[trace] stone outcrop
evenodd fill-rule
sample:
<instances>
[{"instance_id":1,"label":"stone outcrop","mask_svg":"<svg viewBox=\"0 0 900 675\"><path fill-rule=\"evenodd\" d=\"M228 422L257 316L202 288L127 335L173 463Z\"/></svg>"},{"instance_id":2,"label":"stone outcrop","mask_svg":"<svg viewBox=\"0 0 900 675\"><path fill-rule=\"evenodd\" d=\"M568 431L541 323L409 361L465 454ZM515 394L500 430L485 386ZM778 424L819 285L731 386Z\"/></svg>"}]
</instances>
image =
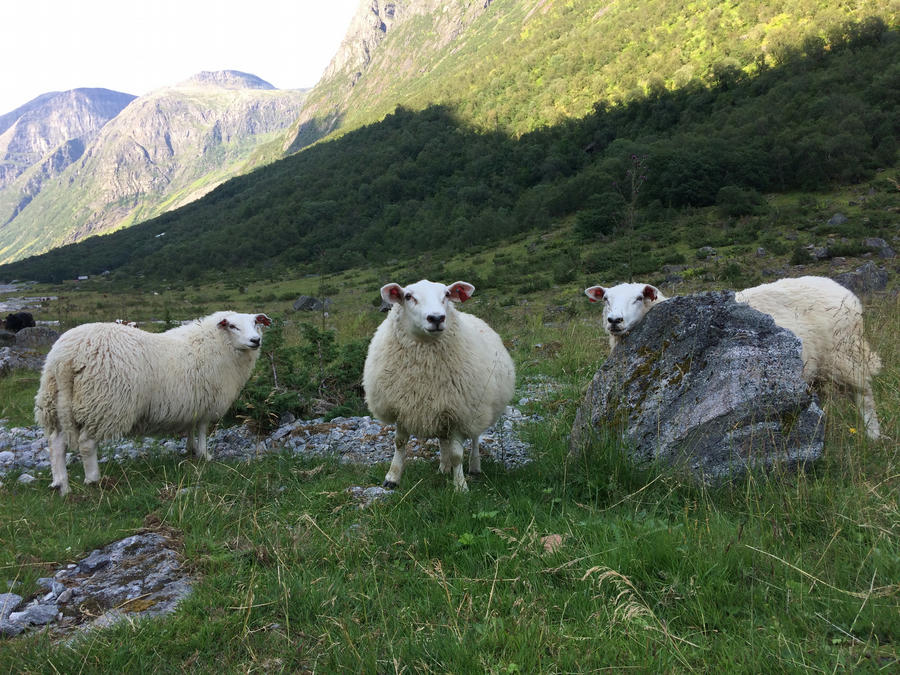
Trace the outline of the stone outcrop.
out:
<instances>
[{"instance_id":1,"label":"stone outcrop","mask_svg":"<svg viewBox=\"0 0 900 675\"><path fill-rule=\"evenodd\" d=\"M886 288L889 278L889 274L884 267L879 267L874 262L870 261L852 271L840 274L834 277L835 281L852 291L858 295L862 295L883 290Z\"/></svg>"},{"instance_id":2,"label":"stone outcrop","mask_svg":"<svg viewBox=\"0 0 900 675\"><path fill-rule=\"evenodd\" d=\"M328 308L331 304L330 299L326 298L324 301L311 296L301 295L294 301L293 306L294 311L320 311Z\"/></svg>"},{"instance_id":3,"label":"stone outcrop","mask_svg":"<svg viewBox=\"0 0 900 675\"><path fill-rule=\"evenodd\" d=\"M16 335L16 345L20 347L27 347L48 346L53 344L59 337L60 333L54 329L44 325L22 328Z\"/></svg>"},{"instance_id":4,"label":"stone outcrop","mask_svg":"<svg viewBox=\"0 0 900 675\"><path fill-rule=\"evenodd\" d=\"M688 470L705 481L741 476L749 469L795 468L821 457L824 440L824 414L801 377L801 344L794 334L776 325L770 317L735 301L732 292L714 292L674 298L656 306L598 370L576 415L570 439L570 450L578 453L594 434L612 434L619 439L625 452L638 464L657 462Z\"/></svg>"},{"instance_id":5,"label":"stone outcrop","mask_svg":"<svg viewBox=\"0 0 900 675\"><path fill-rule=\"evenodd\" d=\"M44 592L24 604L21 596L10 593L0 595L0 635L11 637L36 627L49 626L55 631L109 626L121 620L155 616L172 612L181 600L191 592L193 580L182 567L172 542L160 533L147 532L134 535L91 552L88 556L57 571L53 577L39 578L37 582Z\"/></svg>"}]
</instances>

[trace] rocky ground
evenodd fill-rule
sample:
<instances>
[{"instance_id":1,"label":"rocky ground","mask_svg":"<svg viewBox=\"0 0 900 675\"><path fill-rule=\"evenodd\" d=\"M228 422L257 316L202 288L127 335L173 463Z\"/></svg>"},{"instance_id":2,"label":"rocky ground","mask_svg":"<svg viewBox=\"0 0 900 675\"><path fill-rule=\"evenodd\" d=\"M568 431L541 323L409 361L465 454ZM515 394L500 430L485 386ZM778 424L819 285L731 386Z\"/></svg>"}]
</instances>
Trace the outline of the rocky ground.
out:
<instances>
[{"instance_id":1,"label":"rocky ground","mask_svg":"<svg viewBox=\"0 0 900 675\"><path fill-rule=\"evenodd\" d=\"M122 620L171 612L190 591L193 580L180 565L178 540L163 530L143 532L94 551L84 559L61 567L53 576L38 580L43 591L26 599L16 593L16 580L5 581L10 593L0 593L0 636L11 637L34 630L49 630L61 636L81 633L92 627L101 627ZM269 453L286 452L303 457L333 457L342 462L372 464L390 461L393 454L393 427L366 416L330 420L287 420L269 435L259 436L245 427L219 428L212 433L209 442L216 461L249 461ZM525 386L514 406L510 406L498 423L483 435L482 454L512 468L530 461L528 445L519 435L524 423L540 420L539 416L525 414L519 409L547 396L557 385L551 381L536 379ZM49 460L44 433L37 427L8 428L0 419L0 481L15 480L24 483L45 480L49 485ZM146 438L103 444L100 448L100 462L126 462L150 452L186 455L185 439ZM376 486L349 486L346 491L364 508L378 500L389 498L392 491ZM437 441L412 439L410 449L411 461L433 461L439 452ZM67 463L81 461L76 453L67 453Z\"/></svg>"}]
</instances>

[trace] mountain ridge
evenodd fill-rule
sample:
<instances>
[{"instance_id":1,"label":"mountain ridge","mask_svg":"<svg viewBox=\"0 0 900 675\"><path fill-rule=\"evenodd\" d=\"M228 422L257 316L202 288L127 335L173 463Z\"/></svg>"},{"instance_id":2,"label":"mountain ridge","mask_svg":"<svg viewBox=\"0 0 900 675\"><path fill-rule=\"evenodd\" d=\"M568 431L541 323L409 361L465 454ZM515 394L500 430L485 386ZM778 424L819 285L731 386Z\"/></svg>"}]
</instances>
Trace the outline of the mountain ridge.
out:
<instances>
[{"instance_id":1,"label":"mountain ridge","mask_svg":"<svg viewBox=\"0 0 900 675\"><path fill-rule=\"evenodd\" d=\"M300 90L278 90L257 76L235 71L206 72L131 100L86 138L67 138L16 174L0 193L0 260L7 262L91 235L112 231L193 201L230 177L251 169L265 158L253 156L256 148L278 136L299 111L306 93Z\"/></svg>"}]
</instances>

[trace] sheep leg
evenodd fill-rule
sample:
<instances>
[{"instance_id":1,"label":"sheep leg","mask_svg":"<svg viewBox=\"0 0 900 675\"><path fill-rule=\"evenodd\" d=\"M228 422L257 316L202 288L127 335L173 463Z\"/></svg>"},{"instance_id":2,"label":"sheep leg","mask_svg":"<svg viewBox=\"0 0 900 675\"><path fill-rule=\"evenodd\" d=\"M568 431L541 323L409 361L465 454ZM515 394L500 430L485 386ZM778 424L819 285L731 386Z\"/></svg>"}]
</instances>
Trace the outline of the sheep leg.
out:
<instances>
[{"instance_id":1,"label":"sheep leg","mask_svg":"<svg viewBox=\"0 0 900 675\"><path fill-rule=\"evenodd\" d=\"M196 424L189 434L189 438L191 438L196 430L197 445L195 449L196 457L208 460L212 460L212 454L209 450L207 444L207 438L208 422L204 420L196 423Z\"/></svg>"},{"instance_id":2,"label":"sheep leg","mask_svg":"<svg viewBox=\"0 0 900 675\"><path fill-rule=\"evenodd\" d=\"M468 489L462 467L464 451L462 443L464 439L454 432L449 439L440 439L441 455L440 471L446 474L449 469L452 473L452 480L455 488L459 491L467 491Z\"/></svg>"},{"instance_id":3,"label":"sheep leg","mask_svg":"<svg viewBox=\"0 0 900 675\"><path fill-rule=\"evenodd\" d=\"M51 433L49 444L49 449L52 480L50 488L59 488L59 492L62 497L68 494L70 490L67 475L66 462L65 464L66 437L64 433L57 431Z\"/></svg>"},{"instance_id":4,"label":"sheep leg","mask_svg":"<svg viewBox=\"0 0 900 675\"><path fill-rule=\"evenodd\" d=\"M470 452L468 468L468 473L471 475L481 475L481 459L480 455L481 435L472 438L472 447Z\"/></svg>"},{"instance_id":5,"label":"sheep leg","mask_svg":"<svg viewBox=\"0 0 900 675\"><path fill-rule=\"evenodd\" d=\"M407 445L409 438L409 434L398 425L396 429L394 438L395 452L389 470L386 475L384 480L383 487L387 489L395 489L398 485L403 472L407 455Z\"/></svg>"},{"instance_id":6,"label":"sheep leg","mask_svg":"<svg viewBox=\"0 0 900 675\"><path fill-rule=\"evenodd\" d=\"M85 484L95 483L99 481L100 476L97 457L96 442L88 436L86 431L82 430L79 439L79 451L81 456L84 469L84 480Z\"/></svg>"},{"instance_id":7,"label":"sheep leg","mask_svg":"<svg viewBox=\"0 0 900 675\"><path fill-rule=\"evenodd\" d=\"M872 440L878 440L880 437L880 427L879 422L875 408L873 392L870 385L866 384L863 389L855 392L856 403L863 417L867 435Z\"/></svg>"}]
</instances>

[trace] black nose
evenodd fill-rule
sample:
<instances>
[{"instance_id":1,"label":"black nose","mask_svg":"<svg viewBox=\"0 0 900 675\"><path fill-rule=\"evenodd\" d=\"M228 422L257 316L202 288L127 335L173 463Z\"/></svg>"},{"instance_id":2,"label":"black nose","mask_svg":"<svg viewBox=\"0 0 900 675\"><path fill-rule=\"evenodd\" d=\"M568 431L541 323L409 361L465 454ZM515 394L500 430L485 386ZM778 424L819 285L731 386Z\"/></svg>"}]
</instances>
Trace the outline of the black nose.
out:
<instances>
[{"instance_id":1,"label":"black nose","mask_svg":"<svg viewBox=\"0 0 900 675\"><path fill-rule=\"evenodd\" d=\"M623 317L608 317L608 322L613 325L620 324L623 322Z\"/></svg>"},{"instance_id":2,"label":"black nose","mask_svg":"<svg viewBox=\"0 0 900 675\"><path fill-rule=\"evenodd\" d=\"M260 344L260 338L258 337L254 337L250 339L250 343L257 348Z\"/></svg>"},{"instance_id":3,"label":"black nose","mask_svg":"<svg viewBox=\"0 0 900 675\"><path fill-rule=\"evenodd\" d=\"M426 317L428 322L433 324L437 326L438 325L445 320L446 316L445 314L431 314Z\"/></svg>"}]
</instances>

